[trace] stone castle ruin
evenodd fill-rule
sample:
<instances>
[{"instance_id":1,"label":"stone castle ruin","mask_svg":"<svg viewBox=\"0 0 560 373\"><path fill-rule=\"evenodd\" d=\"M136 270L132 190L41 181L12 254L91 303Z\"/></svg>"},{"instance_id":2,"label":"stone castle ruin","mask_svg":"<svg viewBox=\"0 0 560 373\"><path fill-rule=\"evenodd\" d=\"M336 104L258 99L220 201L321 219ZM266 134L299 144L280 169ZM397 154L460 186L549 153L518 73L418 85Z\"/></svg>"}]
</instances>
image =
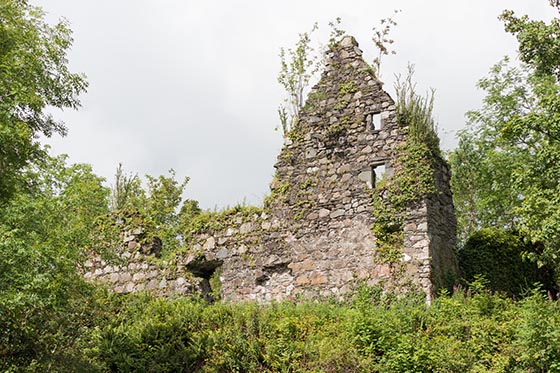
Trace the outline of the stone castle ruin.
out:
<instances>
[{"instance_id":1,"label":"stone castle ruin","mask_svg":"<svg viewBox=\"0 0 560 373\"><path fill-rule=\"evenodd\" d=\"M233 301L249 300L264 301L290 299L297 297L342 297L358 285L395 284L404 280L423 289L430 298L457 269L455 256L456 224L449 182L451 172L443 159L434 159L433 176L437 191L407 207L403 225L404 247L397 263L385 263L377 258L378 242L371 228L376 218L373 213L372 198L380 181L392 178L397 153L394 149L406 140L406 126L398 122L395 104L365 62L354 38L346 37L328 53L326 67L319 82L312 90L296 127L289 134L275 166L276 174L271 184L271 194L261 212L231 214L228 219L197 234L188 253L179 256L172 262L157 262L148 245L139 243L142 230L128 230L123 237L125 244L119 255L124 260L119 264L111 265L96 257L87 262L86 277L108 283L115 291L123 293L147 290L162 296L183 295L199 292L209 293L211 283L219 278L221 299Z\"/></svg>"}]
</instances>

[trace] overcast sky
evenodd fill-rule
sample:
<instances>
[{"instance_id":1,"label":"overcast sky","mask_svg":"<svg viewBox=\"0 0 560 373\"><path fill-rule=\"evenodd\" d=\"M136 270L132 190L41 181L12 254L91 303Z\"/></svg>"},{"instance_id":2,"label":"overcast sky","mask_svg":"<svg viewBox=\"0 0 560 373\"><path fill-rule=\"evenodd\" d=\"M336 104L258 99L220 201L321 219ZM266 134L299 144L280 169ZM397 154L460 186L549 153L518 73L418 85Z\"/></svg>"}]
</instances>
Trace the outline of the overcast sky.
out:
<instances>
[{"instance_id":1,"label":"overcast sky","mask_svg":"<svg viewBox=\"0 0 560 373\"><path fill-rule=\"evenodd\" d=\"M48 139L55 153L68 153L72 161L92 164L96 172L111 182L118 163L122 162L125 170L140 174L160 175L172 167L179 177L190 176L186 197L197 199L204 208L225 207L244 201L260 205L274 173L273 166L282 144L282 133L273 131L278 123L277 108L283 97L282 89L276 80L279 68L279 49L294 45L299 33L309 29L317 21L323 32L323 44L328 42L328 21L341 16L345 30L356 37L368 61L372 61L375 51L371 40L372 28L396 9L402 10L396 17L398 25L392 34L397 54L382 61L382 79L391 95L395 73L404 73L408 62L415 63L419 91L423 92L431 86L436 90L436 114L444 149L455 146L454 133L465 125L464 112L480 107L482 93L474 86L503 55L516 56L516 39L503 31L503 24L496 18L505 8L540 19L549 19L555 15L547 0L474 0L466 1L432 0L261 1L171 0L33 0L48 12L48 19L53 22L64 16L70 21L75 41L69 56L71 69L87 74L90 87L82 97L82 108L78 111L56 112L56 116L65 121L70 131L68 137Z\"/></svg>"}]
</instances>

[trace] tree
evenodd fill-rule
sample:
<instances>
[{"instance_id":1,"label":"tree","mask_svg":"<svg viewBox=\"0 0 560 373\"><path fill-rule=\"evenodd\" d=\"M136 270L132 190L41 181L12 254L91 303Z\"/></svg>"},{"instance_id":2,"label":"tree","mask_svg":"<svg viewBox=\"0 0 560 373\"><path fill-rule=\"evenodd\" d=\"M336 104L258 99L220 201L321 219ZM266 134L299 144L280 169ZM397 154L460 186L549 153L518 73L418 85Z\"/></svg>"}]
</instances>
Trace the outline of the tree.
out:
<instances>
[{"instance_id":1,"label":"tree","mask_svg":"<svg viewBox=\"0 0 560 373\"><path fill-rule=\"evenodd\" d=\"M477 86L487 92L480 110L467 112L468 123L467 128L458 133L459 145L450 155L450 162L452 169L452 185L458 224L459 242L463 242L475 231L484 227L500 227L506 229L515 229L519 222L515 209L521 204L521 196L514 180L516 168L530 161L530 155L523 146L503 141L500 135L509 121L534 109L534 96L528 81L529 70L526 66L521 68L510 66L509 58L505 58L494 66L488 76L480 80Z\"/></svg>"},{"instance_id":2,"label":"tree","mask_svg":"<svg viewBox=\"0 0 560 373\"><path fill-rule=\"evenodd\" d=\"M540 21L530 20L528 16L516 17L513 11L509 10L503 12L500 18L504 21L506 31L516 36L519 43L519 54L521 61L534 67L537 75L544 76L554 76L556 80L560 79L560 20L556 18L552 20L550 24ZM560 1L550 0L551 6L556 7L560 13Z\"/></svg>"},{"instance_id":3,"label":"tree","mask_svg":"<svg viewBox=\"0 0 560 373\"><path fill-rule=\"evenodd\" d=\"M46 111L47 107L76 109L80 104L77 96L86 89L87 83L83 74L70 73L67 64L66 54L72 43L71 31L66 21L61 21L53 27L46 23L43 10L29 4L27 0L0 0L0 202L5 201L25 181L20 172L29 163L44 156L45 152L40 149L37 139L38 134L49 136L55 133L62 135L66 135L66 128L62 122L56 120Z\"/></svg>"},{"instance_id":4,"label":"tree","mask_svg":"<svg viewBox=\"0 0 560 373\"><path fill-rule=\"evenodd\" d=\"M378 79L380 79L381 75L381 63L383 56L391 54L396 54L396 51L389 48L394 43L393 39L389 37L392 27L397 26L397 24L393 17L401 11L399 10L394 10L394 14L391 16L380 20L380 24L381 28L374 27L373 30L374 34L372 39L378 51L378 55L374 58L373 62L373 66Z\"/></svg>"},{"instance_id":5,"label":"tree","mask_svg":"<svg viewBox=\"0 0 560 373\"><path fill-rule=\"evenodd\" d=\"M144 190L142 188L141 181L137 174L132 175L132 174L127 175L124 171L120 162L115 173L115 181L111 188L111 194L110 207L112 211L127 209L139 209L142 203L144 203L146 198Z\"/></svg>"},{"instance_id":6,"label":"tree","mask_svg":"<svg viewBox=\"0 0 560 373\"><path fill-rule=\"evenodd\" d=\"M33 188L15 194L6 202L0 212L0 371L11 371L15 368L33 367L37 371L65 370L57 364L73 364L74 359L80 360L82 353L79 349L80 340L88 333L88 319L92 316L93 288L86 284L78 269L87 258L91 248L97 244L97 238L92 235L97 216L107 213L108 191L102 184L103 179L93 174L91 167L83 164L67 165L65 156L55 157L45 157L36 168L26 170L25 174ZM75 371L91 371L83 366Z\"/></svg>"},{"instance_id":7,"label":"tree","mask_svg":"<svg viewBox=\"0 0 560 373\"><path fill-rule=\"evenodd\" d=\"M319 71L321 64L319 57L315 52L315 48L312 45L311 35L319 28L316 22L310 32L301 33L294 49L288 48L287 50L282 47L280 52L281 68L278 78L278 82L283 86L287 94L283 104L281 104L278 111L284 137L296 126L300 111L303 107L311 79Z\"/></svg>"},{"instance_id":8,"label":"tree","mask_svg":"<svg viewBox=\"0 0 560 373\"><path fill-rule=\"evenodd\" d=\"M560 21L554 18L550 24L529 20L527 16L517 17L509 10L501 15L507 31L518 37L520 58L524 64L518 68L507 67L505 62L496 65L488 78L482 80L479 84L487 93L482 110L468 114L472 125L459 137L462 144L452 156L454 168L454 186L458 212L470 211L471 218L463 214L464 221L470 220L474 227L491 226L517 229L534 244L543 244L542 253L528 255L540 265L549 264L556 268L560 267L560 86L559 82L560 56L558 45L558 36L560 32ZM473 183L469 188L465 183L465 179ZM477 160L475 153L483 155Z\"/></svg>"}]
</instances>

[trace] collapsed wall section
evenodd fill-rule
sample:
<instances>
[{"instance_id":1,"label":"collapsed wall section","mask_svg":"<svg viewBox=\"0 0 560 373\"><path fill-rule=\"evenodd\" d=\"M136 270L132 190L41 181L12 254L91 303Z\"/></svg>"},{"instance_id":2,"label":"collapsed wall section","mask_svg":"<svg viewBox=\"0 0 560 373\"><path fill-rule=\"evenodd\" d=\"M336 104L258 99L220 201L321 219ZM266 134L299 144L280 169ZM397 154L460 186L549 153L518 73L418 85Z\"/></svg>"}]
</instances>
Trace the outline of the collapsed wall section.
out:
<instances>
[{"instance_id":1,"label":"collapsed wall section","mask_svg":"<svg viewBox=\"0 0 560 373\"><path fill-rule=\"evenodd\" d=\"M200 279L196 279L191 272L187 271L185 267L172 262L157 260L161 247L161 241L156 237L146 239L146 229L138 224L133 228L127 227L121 231L117 247L111 258L104 258L95 252L84 264L83 273L86 280L101 283L109 287L117 293L134 293L144 291L148 291L160 296L186 296L196 293L203 294L205 289L201 284ZM125 227L124 220L128 218L111 216L110 218L118 220L117 225Z\"/></svg>"}]
</instances>

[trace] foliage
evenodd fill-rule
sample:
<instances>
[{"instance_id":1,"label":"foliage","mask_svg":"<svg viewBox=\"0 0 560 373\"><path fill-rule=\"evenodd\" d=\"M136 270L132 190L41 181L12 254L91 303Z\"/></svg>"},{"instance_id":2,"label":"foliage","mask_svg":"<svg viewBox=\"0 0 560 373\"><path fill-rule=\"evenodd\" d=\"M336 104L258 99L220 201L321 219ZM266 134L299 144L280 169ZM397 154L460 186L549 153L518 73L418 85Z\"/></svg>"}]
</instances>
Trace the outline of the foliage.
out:
<instances>
[{"instance_id":1,"label":"foliage","mask_svg":"<svg viewBox=\"0 0 560 373\"><path fill-rule=\"evenodd\" d=\"M279 107L278 112L281 124L283 136L295 141L292 137L296 134L299 115L304 106L306 98L310 89L310 82L316 78L317 74L324 66L322 55L329 49L333 49L347 33L341 27L341 18L337 16L335 20L329 22L330 34L328 46L318 48L313 45L312 35L318 30L318 23L314 24L310 31L299 34L299 38L294 48L281 48L280 55L281 68L278 77L278 81L286 92L287 96ZM375 74L379 77L382 57L389 54L396 54L395 50L390 50L390 46L395 41L389 38L389 34L392 28L397 25L393 18L399 11L395 10L393 16L380 20L382 29L373 28L374 35L372 39L379 53L373 62ZM315 92L315 97L308 97L317 102L320 98L321 92Z\"/></svg>"},{"instance_id":2,"label":"foliage","mask_svg":"<svg viewBox=\"0 0 560 373\"><path fill-rule=\"evenodd\" d=\"M560 305L537 292L518 302L491 293L479 286L476 294L457 290L454 294L439 296L429 308L421 296L399 297L374 288L362 288L353 301L342 303L331 301L320 303L274 303L269 305L247 304L205 304L200 301L184 299L165 300L139 295L125 297L114 318L101 328L97 338L98 361L112 371L183 371L296 372L300 371L345 372L404 372L557 371L560 327Z\"/></svg>"},{"instance_id":3,"label":"foliage","mask_svg":"<svg viewBox=\"0 0 560 373\"><path fill-rule=\"evenodd\" d=\"M138 245L135 249L140 251L145 254L149 254L158 257L161 255L162 247L162 240L157 236L158 231L152 221L147 218L136 210L122 209L98 216L92 229L92 234L96 239L95 245L91 245L94 252L101 255L104 260L108 262L124 264L124 259L118 255L122 253L121 248L129 249L124 246L126 237L133 234Z\"/></svg>"},{"instance_id":4,"label":"foliage","mask_svg":"<svg viewBox=\"0 0 560 373\"><path fill-rule=\"evenodd\" d=\"M560 80L560 20L555 18L548 24L542 21L530 20L528 16L516 17L514 12L510 10L506 10L501 14L500 19L504 22L506 31L515 35L519 43L520 60L534 67L538 76L554 76L556 81ZM558 8L558 2L551 1L551 5Z\"/></svg>"},{"instance_id":5,"label":"foliage","mask_svg":"<svg viewBox=\"0 0 560 373\"><path fill-rule=\"evenodd\" d=\"M408 134L417 141L426 144L436 157L440 155L439 144L439 138L437 134L437 126L433 118L434 90L432 90L424 97L420 96L416 91L416 83L413 82L414 66L409 64L407 74L403 81L398 75L395 85L395 89L397 98L396 102L397 118L400 123L407 125Z\"/></svg>"},{"instance_id":6,"label":"foliage","mask_svg":"<svg viewBox=\"0 0 560 373\"><path fill-rule=\"evenodd\" d=\"M329 43L328 47L331 48L335 46L337 42L341 40L346 34L345 30L341 28L342 20L339 16L333 20L328 22L328 24L330 28L330 34Z\"/></svg>"},{"instance_id":7,"label":"foliage","mask_svg":"<svg viewBox=\"0 0 560 373\"><path fill-rule=\"evenodd\" d=\"M263 211L262 207L249 206L241 204L236 205L236 206L219 211L203 211L198 214L181 226L181 230L185 242L189 242L196 235L203 233L211 233L211 232L224 229L229 224L237 217L243 221L248 221L255 215L260 215Z\"/></svg>"},{"instance_id":8,"label":"foliage","mask_svg":"<svg viewBox=\"0 0 560 373\"><path fill-rule=\"evenodd\" d=\"M384 183L377 186L373 193L373 214L375 218L372 229L377 241L377 254L380 261L386 263L397 263L401 259L404 242L404 235L403 226L407 209L421 202L428 196L437 191L434 180L433 157L431 150L424 144L411 138L402 145L395 149L394 174Z\"/></svg>"},{"instance_id":9,"label":"foliage","mask_svg":"<svg viewBox=\"0 0 560 373\"><path fill-rule=\"evenodd\" d=\"M181 370L196 371L290 371L315 369L344 370L356 371L351 355L343 356L328 340L332 338L341 339L335 334L336 316L328 305L311 307L307 305L281 304L269 306L260 306L256 304L224 305L220 304L206 305L200 302L182 299L170 301L148 299L137 303L133 300L134 304L126 308L126 312L101 332L99 345L101 358L112 370L177 371Z\"/></svg>"},{"instance_id":10,"label":"foliage","mask_svg":"<svg viewBox=\"0 0 560 373\"><path fill-rule=\"evenodd\" d=\"M389 37L392 28L398 25L394 19L394 18L401 10L394 10L394 14L391 16L380 20L380 25L382 28L373 27L373 31L374 33L372 39L378 51L378 55L376 57L373 61L373 67L376 75L379 80L381 77L381 61L384 56L391 54L396 54L396 50L391 50L390 47L395 41Z\"/></svg>"},{"instance_id":11,"label":"foliage","mask_svg":"<svg viewBox=\"0 0 560 373\"><path fill-rule=\"evenodd\" d=\"M139 210L146 199L145 192L142 187L141 181L137 174L132 175L132 174L127 175L124 171L121 163L119 163L115 175L114 185L112 185L111 190L110 209L113 211L130 209L131 210Z\"/></svg>"},{"instance_id":12,"label":"foliage","mask_svg":"<svg viewBox=\"0 0 560 373\"><path fill-rule=\"evenodd\" d=\"M515 359L517 363L528 371L560 372L560 301L552 302L539 291L534 291L532 296L525 298L521 303L519 315L521 320L515 332L515 337L513 343L515 350L519 352Z\"/></svg>"},{"instance_id":13,"label":"foliage","mask_svg":"<svg viewBox=\"0 0 560 373\"><path fill-rule=\"evenodd\" d=\"M397 96L397 119L407 130L408 136L405 142L396 147L393 161L394 175L383 184L377 186L373 193L373 212L375 219L372 228L374 234L377 239L377 251L380 261L386 263L396 263L401 259L404 242L404 236L403 225L406 214L407 208L422 202L424 198L437 191L434 179L434 160L440 157L439 140L432 117L433 95L424 98L416 94L412 78L413 69L409 67L409 74L404 83L397 82L396 86Z\"/></svg>"},{"instance_id":14,"label":"foliage","mask_svg":"<svg viewBox=\"0 0 560 373\"><path fill-rule=\"evenodd\" d=\"M118 228L126 229L122 224L113 224L120 218L127 220L134 216L138 227L128 226L132 229L141 227L146 234L145 239L150 242L154 237L161 238L164 254L170 254L178 250L183 242L182 232L201 211L196 200L182 199L189 178L185 177L183 181L179 182L173 169L169 170L169 176L161 175L157 177L146 175L147 183L145 189L142 185L141 179L136 175L126 175L120 163L115 174L115 181L111 191L111 205L113 213L99 220L101 230L108 232L112 229L117 238L122 231L117 232Z\"/></svg>"},{"instance_id":15,"label":"foliage","mask_svg":"<svg viewBox=\"0 0 560 373\"><path fill-rule=\"evenodd\" d=\"M557 268L560 262L560 177L559 155L560 151L560 88L558 73L560 62L557 51L558 19L553 19L550 24L530 20L525 16L518 19L511 10L501 14L507 30L518 37L520 56L524 64L519 68L507 66L507 59L496 65L488 77L480 81L479 86L487 92L482 109L469 114L470 127L460 135L461 145L451 158L454 171L453 187L463 238L480 227L491 226L518 229L534 244L541 244L545 247L540 254L533 253L531 257L541 266L547 264Z\"/></svg>"},{"instance_id":16,"label":"foliage","mask_svg":"<svg viewBox=\"0 0 560 373\"><path fill-rule=\"evenodd\" d=\"M26 180L21 172L31 161L39 159L45 154L40 148L36 139L39 134L50 136L54 133L63 135L67 132L64 124L57 121L44 110L48 107L65 108L76 108L80 105L77 97L87 86L84 76L68 71L66 53L72 43L71 32L66 21L61 21L53 26L47 24L44 19L44 13L40 8L32 6L25 0L0 0L0 168L0 202L4 201L20 187L26 185Z\"/></svg>"},{"instance_id":17,"label":"foliage","mask_svg":"<svg viewBox=\"0 0 560 373\"><path fill-rule=\"evenodd\" d=\"M294 49L288 48L287 50L282 47L280 53L281 69L278 77L278 81L286 91L288 97L284 100L284 104L280 105L278 111L282 127L283 136L287 136L296 127L300 111L303 107L305 98L308 90L310 81L319 70L321 63L311 42L311 35L319 28L316 22L310 31L299 34L299 38Z\"/></svg>"},{"instance_id":18,"label":"foliage","mask_svg":"<svg viewBox=\"0 0 560 373\"><path fill-rule=\"evenodd\" d=\"M518 232L506 231L496 228L486 228L476 232L469 237L464 246L459 252L458 256L460 269L467 282L473 282L476 276L482 275L488 282L487 286L490 290L503 292L507 295L520 297L529 288L535 283L548 280L540 276L536 264L528 261L526 257L526 253L538 251L529 243L525 242Z\"/></svg>"},{"instance_id":19,"label":"foliage","mask_svg":"<svg viewBox=\"0 0 560 373\"><path fill-rule=\"evenodd\" d=\"M116 173L116 180L112 190L112 198L124 207L98 219L98 229L103 237L118 237L125 230L141 229L143 233L141 238L147 245L158 237L162 242L162 256L167 259L189 246L196 235L222 229L228 225L236 216L245 220L250 219L253 215L262 213L262 208L240 204L220 211L202 211L196 200L182 198L189 179L187 176L182 182L177 181L174 169L169 171L169 176L161 175L157 178L146 174L147 186L143 189L140 178L136 175L127 177L120 164ZM105 242L106 247L115 247L120 244L117 240L109 240Z\"/></svg>"},{"instance_id":20,"label":"foliage","mask_svg":"<svg viewBox=\"0 0 560 373\"><path fill-rule=\"evenodd\" d=\"M158 236L162 239L164 250L169 251L173 251L178 248L179 243L177 240L179 233L180 212L179 207L182 201L182 194L189 180L188 176L180 184L175 178L175 171L171 169L169 172L170 176L168 177L161 175L158 178L147 175L148 183L148 197L143 208L144 212L155 225ZM191 202L190 207L182 210L184 212L193 211L193 207Z\"/></svg>"},{"instance_id":21,"label":"foliage","mask_svg":"<svg viewBox=\"0 0 560 373\"><path fill-rule=\"evenodd\" d=\"M469 126L458 134L459 144L456 150L450 154L450 162L452 169L452 185L457 216L460 240L464 242L468 236L480 228L492 226L514 229L518 227L519 219L516 211L522 203L522 193L516 180L518 172L534 161L525 144L511 144L501 139L501 134L509 121L518 116L523 116L535 109L535 98L531 87L528 67L517 68L509 66L509 59L505 58L492 68L490 75L478 82L478 87L485 90L487 94L480 110L468 112Z\"/></svg>"},{"instance_id":22,"label":"foliage","mask_svg":"<svg viewBox=\"0 0 560 373\"><path fill-rule=\"evenodd\" d=\"M86 254L97 241L91 234L96 217L107 212L108 190L102 186L102 179L92 173L91 167L87 165L66 165L66 156L56 158L46 157L34 170L30 170L25 174L34 189L13 195L0 211L0 332L0 370L12 367L34 367L37 371L59 370L61 365L82 364L79 351L71 347L80 344L88 329L87 323L82 323L90 311L92 289L85 283L78 269L86 258Z\"/></svg>"}]
</instances>

